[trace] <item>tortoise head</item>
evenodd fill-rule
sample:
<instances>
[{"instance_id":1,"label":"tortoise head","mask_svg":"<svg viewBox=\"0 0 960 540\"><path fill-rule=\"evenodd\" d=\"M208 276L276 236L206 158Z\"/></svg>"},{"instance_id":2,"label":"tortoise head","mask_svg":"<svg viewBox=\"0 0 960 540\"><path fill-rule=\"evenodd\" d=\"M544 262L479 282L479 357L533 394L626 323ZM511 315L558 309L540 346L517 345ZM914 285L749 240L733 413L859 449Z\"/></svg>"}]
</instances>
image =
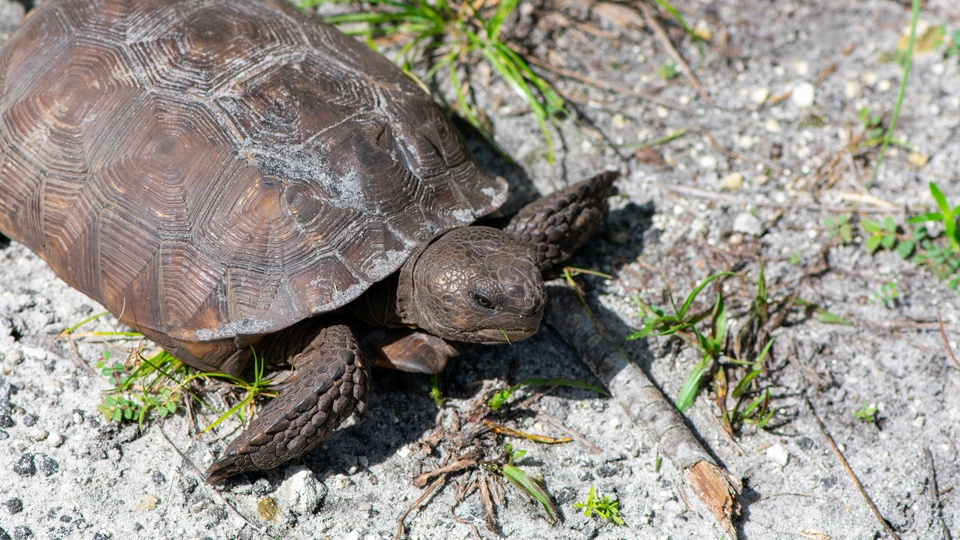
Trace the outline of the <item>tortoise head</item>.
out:
<instances>
[{"instance_id":1,"label":"tortoise head","mask_svg":"<svg viewBox=\"0 0 960 540\"><path fill-rule=\"evenodd\" d=\"M523 340L534 334L539 327L546 299L544 284L537 258L532 250L502 231L488 227L470 226L449 231L430 244L415 262L413 269L413 306L418 326L431 333L448 340L493 344Z\"/></svg>"}]
</instances>

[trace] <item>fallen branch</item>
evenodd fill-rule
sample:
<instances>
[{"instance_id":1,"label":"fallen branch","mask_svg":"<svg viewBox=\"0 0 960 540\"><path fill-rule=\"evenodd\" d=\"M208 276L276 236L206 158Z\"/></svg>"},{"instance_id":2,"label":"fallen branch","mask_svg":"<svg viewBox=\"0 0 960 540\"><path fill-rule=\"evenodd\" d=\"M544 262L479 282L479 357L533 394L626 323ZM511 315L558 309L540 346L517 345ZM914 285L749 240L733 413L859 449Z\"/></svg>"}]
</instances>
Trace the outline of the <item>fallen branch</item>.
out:
<instances>
[{"instance_id":1,"label":"fallen branch","mask_svg":"<svg viewBox=\"0 0 960 540\"><path fill-rule=\"evenodd\" d=\"M570 286L552 283L548 288L549 301L545 322L559 333L573 349L577 351L626 411L631 420L645 430L656 443L660 453L684 474L692 490L707 507L728 536L734 539L738 537L732 521L740 512L739 496L742 490L741 481L716 463L685 424L683 417L639 367L629 359L626 352L608 336L602 326L588 311Z\"/></svg>"}]
</instances>

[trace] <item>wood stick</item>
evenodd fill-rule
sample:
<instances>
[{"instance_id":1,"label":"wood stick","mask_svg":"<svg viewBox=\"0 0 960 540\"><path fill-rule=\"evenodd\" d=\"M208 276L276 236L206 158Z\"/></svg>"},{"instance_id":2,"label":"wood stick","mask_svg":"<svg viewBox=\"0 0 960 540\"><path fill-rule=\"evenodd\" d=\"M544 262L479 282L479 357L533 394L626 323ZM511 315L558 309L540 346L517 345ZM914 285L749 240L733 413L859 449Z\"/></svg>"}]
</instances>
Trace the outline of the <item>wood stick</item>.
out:
<instances>
[{"instance_id":1,"label":"wood stick","mask_svg":"<svg viewBox=\"0 0 960 540\"><path fill-rule=\"evenodd\" d=\"M543 320L560 334L573 349L577 351L598 378L602 381L625 410L632 421L642 428L656 443L660 453L684 474L691 489L707 507L730 539L738 537L732 521L740 512L739 496L742 490L741 481L716 463L712 456L705 450L687 426L681 414L636 364L630 360L626 352L609 337L599 321L592 316L571 287L558 281L548 284L549 305Z\"/></svg>"}]
</instances>

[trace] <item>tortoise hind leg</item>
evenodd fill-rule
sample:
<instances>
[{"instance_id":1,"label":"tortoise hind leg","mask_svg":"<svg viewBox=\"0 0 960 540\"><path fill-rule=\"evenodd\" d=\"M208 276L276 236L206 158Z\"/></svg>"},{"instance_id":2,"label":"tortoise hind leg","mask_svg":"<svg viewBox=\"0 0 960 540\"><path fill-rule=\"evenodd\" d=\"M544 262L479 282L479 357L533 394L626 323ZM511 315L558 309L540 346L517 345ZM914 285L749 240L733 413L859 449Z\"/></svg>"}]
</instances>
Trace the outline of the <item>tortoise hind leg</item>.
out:
<instances>
[{"instance_id":1,"label":"tortoise hind leg","mask_svg":"<svg viewBox=\"0 0 960 540\"><path fill-rule=\"evenodd\" d=\"M283 391L263 409L257 417L227 448L220 459L207 469L207 482L212 484L242 472L271 469L286 461L296 458L315 448L323 439L353 413L364 414L370 387L370 368L362 356L356 337L348 325L335 324L312 331L305 336L289 336L288 332L281 333L283 341L276 341L275 346L291 351L293 346L303 349L289 360L296 373L287 383ZM303 330L303 324L289 330Z\"/></svg>"},{"instance_id":2,"label":"tortoise hind leg","mask_svg":"<svg viewBox=\"0 0 960 540\"><path fill-rule=\"evenodd\" d=\"M522 243L532 248L539 258L542 270L547 277L555 267L566 260L591 237L607 214L609 197L618 192L612 183L621 175L614 171L607 171L541 198L523 207L511 220L504 230Z\"/></svg>"}]
</instances>

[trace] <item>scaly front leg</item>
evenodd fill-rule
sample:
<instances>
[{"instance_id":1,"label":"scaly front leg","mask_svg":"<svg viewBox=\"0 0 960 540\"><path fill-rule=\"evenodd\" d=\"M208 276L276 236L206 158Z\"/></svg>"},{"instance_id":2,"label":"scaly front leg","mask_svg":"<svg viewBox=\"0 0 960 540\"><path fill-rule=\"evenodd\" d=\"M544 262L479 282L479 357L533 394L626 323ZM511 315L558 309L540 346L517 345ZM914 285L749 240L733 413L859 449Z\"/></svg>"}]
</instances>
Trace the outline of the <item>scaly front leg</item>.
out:
<instances>
[{"instance_id":1,"label":"scaly front leg","mask_svg":"<svg viewBox=\"0 0 960 540\"><path fill-rule=\"evenodd\" d=\"M296 372L283 391L263 409L254 421L228 447L221 458L207 469L207 482L212 484L242 472L272 469L285 462L300 456L313 449L354 412L362 414L366 411L366 401L370 391L370 368L363 358L354 332L346 324L332 324L303 336L303 324L288 330L301 333L295 335L279 334L284 340L273 340L273 351L286 349L288 354L298 350L288 361Z\"/></svg>"}]
</instances>

